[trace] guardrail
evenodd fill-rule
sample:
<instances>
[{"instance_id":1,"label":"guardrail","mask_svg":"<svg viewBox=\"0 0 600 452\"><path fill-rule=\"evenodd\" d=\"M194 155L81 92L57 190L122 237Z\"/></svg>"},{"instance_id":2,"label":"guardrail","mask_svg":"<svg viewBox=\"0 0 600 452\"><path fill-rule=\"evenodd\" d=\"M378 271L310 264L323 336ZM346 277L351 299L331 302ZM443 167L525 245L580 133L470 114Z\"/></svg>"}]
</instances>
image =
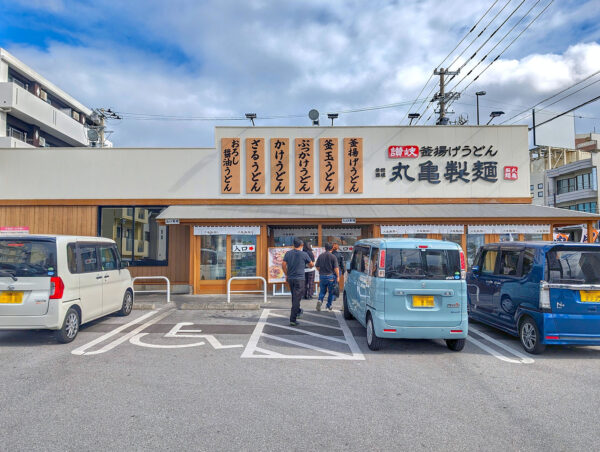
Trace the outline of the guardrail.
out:
<instances>
[{"instance_id":1,"label":"guardrail","mask_svg":"<svg viewBox=\"0 0 600 452\"><path fill-rule=\"evenodd\" d=\"M264 277L257 276L250 276L246 277L230 277L227 283L227 302L230 303L231 293L263 293L264 303L267 303L267 283ZM232 280L261 280L263 283L263 290L249 290L231 291L231 284Z\"/></svg>"},{"instance_id":2,"label":"guardrail","mask_svg":"<svg viewBox=\"0 0 600 452\"><path fill-rule=\"evenodd\" d=\"M166 292L167 304L171 302L170 296L171 292L170 287L170 282L168 278L163 276L140 276L132 278L132 285L135 285L136 280L150 280L148 279L156 280L158 279L166 281L166 290L162 289L158 290L142 290L144 291L135 290L134 286L134 295L137 293L157 293Z\"/></svg>"}]
</instances>

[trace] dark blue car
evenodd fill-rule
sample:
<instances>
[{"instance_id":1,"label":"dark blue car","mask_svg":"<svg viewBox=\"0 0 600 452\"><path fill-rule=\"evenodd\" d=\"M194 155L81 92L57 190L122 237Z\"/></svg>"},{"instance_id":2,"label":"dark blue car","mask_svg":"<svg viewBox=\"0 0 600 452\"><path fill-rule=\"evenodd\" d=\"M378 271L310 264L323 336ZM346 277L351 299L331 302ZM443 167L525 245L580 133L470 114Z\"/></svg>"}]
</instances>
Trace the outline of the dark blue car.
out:
<instances>
[{"instance_id":1,"label":"dark blue car","mask_svg":"<svg viewBox=\"0 0 600 452\"><path fill-rule=\"evenodd\" d=\"M538 354L544 351L546 344L565 344L600 345L600 245L580 243L522 242L505 242L485 245L479 249L472 268L467 275L468 305L470 318L490 325L519 337L524 348L529 353Z\"/></svg>"}]
</instances>

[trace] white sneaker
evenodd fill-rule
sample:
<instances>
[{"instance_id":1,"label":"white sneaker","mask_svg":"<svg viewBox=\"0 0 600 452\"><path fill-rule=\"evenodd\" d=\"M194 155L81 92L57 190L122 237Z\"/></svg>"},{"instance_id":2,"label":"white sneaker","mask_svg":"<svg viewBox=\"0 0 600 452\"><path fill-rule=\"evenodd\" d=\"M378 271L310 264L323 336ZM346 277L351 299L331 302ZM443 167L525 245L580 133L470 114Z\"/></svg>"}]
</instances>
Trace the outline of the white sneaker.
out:
<instances>
[{"instance_id":1,"label":"white sneaker","mask_svg":"<svg viewBox=\"0 0 600 452\"><path fill-rule=\"evenodd\" d=\"M333 310L333 308L331 307L326 308L328 309L328 311L332 312Z\"/></svg>"},{"instance_id":2,"label":"white sneaker","mask_svg":"<svg viewBox=\"0 0 600 452\"><path fill-rule=\"evenodd\" d=\"M322 303L322 301L318 301L316 305L316 309L317 311L321 311Z\"/></svg>"}]
</instances>

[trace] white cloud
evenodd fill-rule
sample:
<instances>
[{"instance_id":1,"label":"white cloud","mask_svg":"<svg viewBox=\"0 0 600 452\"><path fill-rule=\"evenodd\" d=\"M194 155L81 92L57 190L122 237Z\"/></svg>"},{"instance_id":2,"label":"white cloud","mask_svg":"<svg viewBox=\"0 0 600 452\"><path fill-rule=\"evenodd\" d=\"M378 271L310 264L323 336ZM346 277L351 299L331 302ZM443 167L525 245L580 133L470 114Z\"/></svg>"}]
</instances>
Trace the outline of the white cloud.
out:
<instances>
[{"instance_id":1,"label":"white cloud","mask_svg":"<svg viewBox=\"0 0 600 452\"><path fill-rule=\"evenodd\" d=\"M311 108L317 108L323 113L364 106L387 104L415 98L432 71L489 6L489 1L479 0L460 5L435 1L343 1L239 2L235 1L197 2L189 0L176 3L155 2L99 3L109 17L115 17L114 29L130 27L131 40L121 39L118 32L82 38L81 46L51 43L44 49L11 45L10 51L90 107L110 107L117 111L160 115L242 117L245 112L254 111L260 115L304 114ZM482 115L500 107L508 113L527 106L599 69L600 47L595 41L583 44L581 35L561 44L561 51L548 51L542 46L566 27L575 28L579 19L568 9L592 14L591 2L562 5L555 4L553 13L544 16L519 41L508 58L497 61L455 104L455 110L475 118L473 92L484 88L489 95L481 99ZM119 146L213 146L213 122L189 121L140 121L129 119L110 125L116 131L112 139ZM409 107L400 107L396 109L341 115L335 124L397 124ZM96 16L78 6L64 12L77 17L94 17L94 27L102 27ZM267 125L308 125L308 119L295 119L257 122ZM184 57L174 62L167 58L173 48ZM155 51L156 46L166 47L166 51ZM147 42L139 42L138 35L143 35Z\"/></svg>"}]
</instances>

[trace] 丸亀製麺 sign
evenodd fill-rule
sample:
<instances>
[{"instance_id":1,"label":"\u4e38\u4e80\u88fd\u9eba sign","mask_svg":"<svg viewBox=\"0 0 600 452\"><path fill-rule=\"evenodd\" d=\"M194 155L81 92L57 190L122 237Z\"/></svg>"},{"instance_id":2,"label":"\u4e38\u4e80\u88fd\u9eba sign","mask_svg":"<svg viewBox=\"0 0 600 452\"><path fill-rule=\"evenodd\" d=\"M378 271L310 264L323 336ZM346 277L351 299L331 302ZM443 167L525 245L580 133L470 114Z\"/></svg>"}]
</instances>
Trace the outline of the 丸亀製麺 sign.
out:
<instances>
[{"instance_id":1,"label":"\u4e38\u4e80\u88fd\u9eba sign","mask_svg":"<svg viewBox=\"0 0 600 452\"><path fill-rule=\"evenodd\" d=\"M255 245L247 245L233 244L232 247L232 252L239 253L249 253L257 251Z\"/></svg>"},{"instance_id":2,"label":"\u4e38\u4e80\u88fd\u9eba sign","mask_svg":"<svg viewBox=\"0 0 600 452\"><path fill-rule=\"evenodd\" d=\"M240 194L240 173L241 159L240 138L221 138L221 194Z\"/></svg>"},{"instance_id":3,"label":"\u4e38\u4e80\u88fd\u9eba sign","mask_svg":"<svg viewBox=\"0 0 600 452\"><path fill-rule=\"evenodd\" d=\"M354 194L363 193L363 138L344 138L344 194Z\"/></svg>"},{"instance_id":4,"label":"\u4e38\u4e80\u88fd\u9eba sign","mask_svg":"<svg viewBox=\"0 0 600 452\"><path fill-rule=\"evenodd\" d=\"M265 142L264 138L246 138L245 142L246 160L246 193L251 194L261 194L265 193Z\"/></svg>"},{"instance_id":5,"label":"\u4e38\u4e80\u88fd\u9eba sign","mask_svg":"<svg viewBox=\"0 0 600 452\"><path fill-rule=\"evenodd\" d=\"M338 138L320 138L319 143L319 170L320 178L319 185L321 194L338 193Z\"/></svg>"},{"instance_id":6,"label":"\u4e38\u4e80\u88fd\u9eba sign","mask_svg":"<svg viewBox=\"0 0 600 452\"><path fill-rule=\"evenodd\" d=\"M271 150L270 154L271 176L271 194L286 194L290 192L289 185L289 138L271 138L270 142Z\"/></svg>"},{"instance_id":7,"label":"\u4e38\u4e80\u88fd\u9eba sign","mask_svg":"<svg viewBox=\"0 0 600 452\"><path fill-rule=\"evenodd\" d=\"M310 194L314 193L314 138L295 138L295 190L296 194Z\"/></svg>"}]
</instances>

